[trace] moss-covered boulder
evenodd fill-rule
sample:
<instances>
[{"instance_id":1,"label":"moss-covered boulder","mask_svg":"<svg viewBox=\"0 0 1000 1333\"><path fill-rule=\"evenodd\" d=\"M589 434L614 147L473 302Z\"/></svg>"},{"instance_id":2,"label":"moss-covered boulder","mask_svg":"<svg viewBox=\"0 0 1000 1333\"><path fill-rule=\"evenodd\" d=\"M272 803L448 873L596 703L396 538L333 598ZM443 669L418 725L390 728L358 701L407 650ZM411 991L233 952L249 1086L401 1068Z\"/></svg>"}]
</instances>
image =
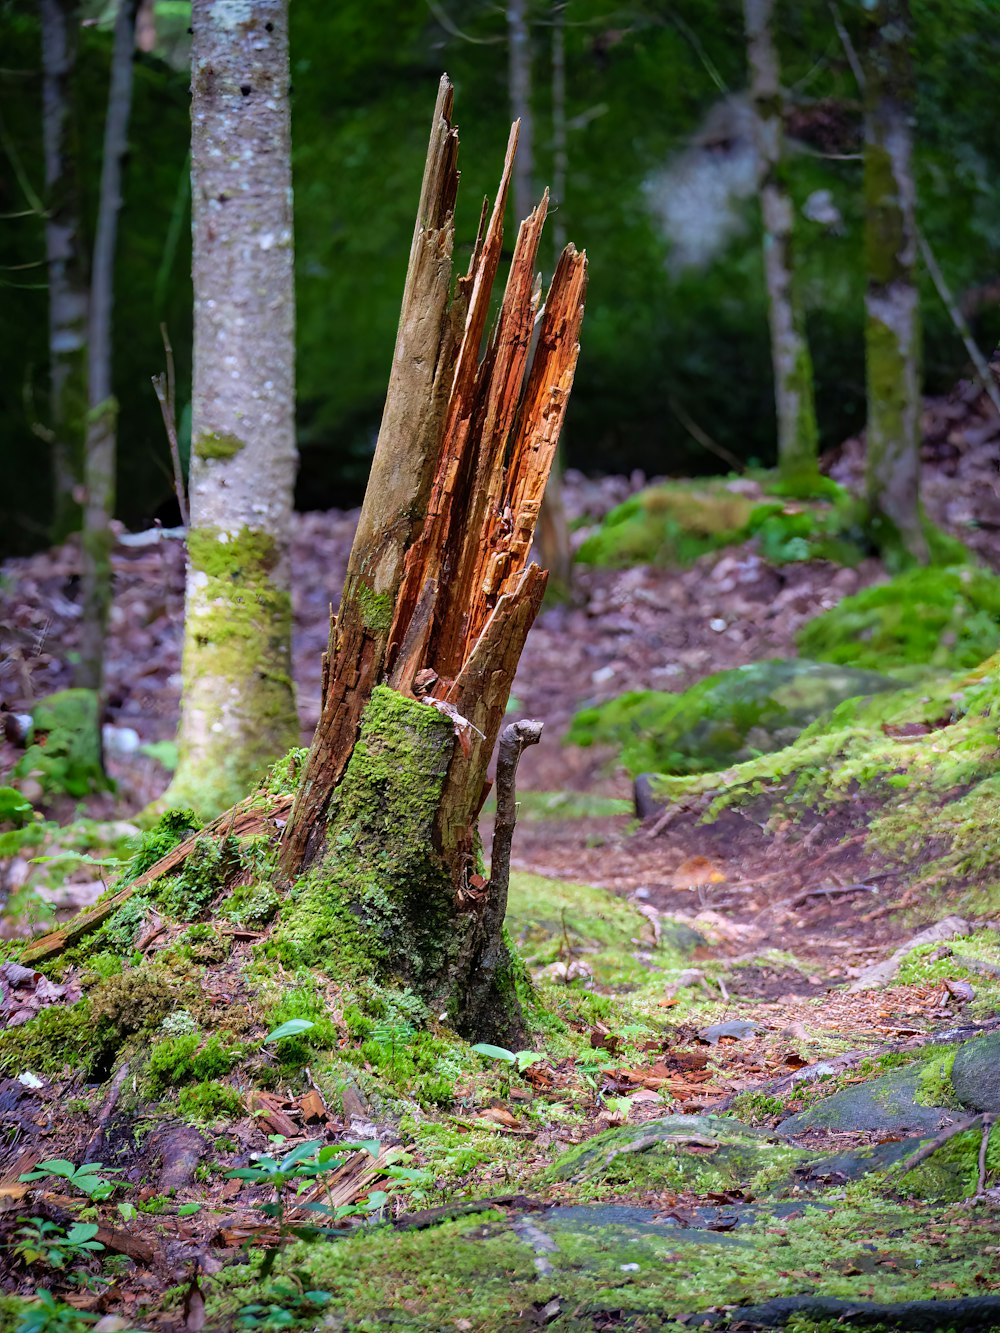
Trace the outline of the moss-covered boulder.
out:
<instances>
[{"instance_id":1,"label":"moss-covered boulder","mask_svg":"<svg viewBox=\"0 0 1000 1333\"><path fill-rule=\"evenodd\" d=\"M645 772L684 774L708 772L780 749L794 741L803 729L847 699L868 696L898 688L900 683L875 672L808 661L774 659L716 673L680 694L651 691L632 692L575 714L567 738L577 745L610 744L620 748L622 764L634 775Z\"/></svg>"},{"instance_id":2,"label":"moss-covered boulder","mask_svg":"<svg viewBox=\"0 0 1000 1333\"><path fill-rule=\"evenodd\" d=\"M86 689L69 689L44 698L35 705L32 714L31 742L15 768L16 777L36 779L43 792L51 794L64 793L79 797L109 784L103 769L100 739L99 701L96 692Z\"/></svg>"},{"instance_id":3,"label":"moss-covered boulder","mask_svg":"<svg viewBox=\"0 0 1000 1333\"><path fill-rule=\"evenodd\" d=\"M604 1182L629 1191L667 1189L676 1192L690 1190L701 1194L739 1188L755 1196L789 1176L793 1168L805 1160L807 1154L772 1133L729 1119L708 1115L676 1115L604 1132L567 1151L550 1167L551 1180Z\"/></svg>"},{"instance_id":4,"label":"moss-covered boulder","mask_svg":"<svg viewBox=\"0 0 1000 1333\"><path fill-rule=\"evenodd\" d=\"M797 646L804 655L828 662L881 671L926 666L948 670L975 666L1000 648L1000 579L992 573L966 565L942 568L930 567L911 570L883 584L863 590L807 623L797 635Z\"/></svg>"},{"instance_id":5,"label":"moss-covered boulder","mask_svg":"<svg viewBox=\"0 0 1000 1333\"><path fill-rule=\"evenodd\" d=\"M963 1106L975 1111L994 1113L1000 1113L1000 1034L992 1033L966 1043L956 1052L951 1070L951 1082L954 1093Z\"/></svg>"},{"instance_id":6,"label":"moss-covered boulder","mask_svg":"<svg viewBox=\"0 0 1000 1333\"><path fill-rule=\"evenodd\" d=\"M687 565L706 553L756 537L763 556L777 564L809 559L828 559L843 564L856 564L868 548L859 509L844 490L823 478L818 482L822 495L805 500L782 496L776 477L768 473L760 478L716 478L703 481L673 481L657 484L629 498L607 514L599 528L584 540L576 556L582 563L621 568L638 564Z\"/></svg>"},{"instance_id":7,"label":"moss-covered boulder","mask_svg":"<svg viewBox=\"0 0 1000 1333\"><path fill-rule=\"evenodd\" d=\"M944 1107L920 1105L921 1071L919 1065L890 1071L877 1079L840 1089L810 1107L783 1120L778 1127L782 1133L793 1135L816 1129L840 1131L895 1132L933 1132L954 1118L954 1112Z\"/></svg>"}]
</instances>

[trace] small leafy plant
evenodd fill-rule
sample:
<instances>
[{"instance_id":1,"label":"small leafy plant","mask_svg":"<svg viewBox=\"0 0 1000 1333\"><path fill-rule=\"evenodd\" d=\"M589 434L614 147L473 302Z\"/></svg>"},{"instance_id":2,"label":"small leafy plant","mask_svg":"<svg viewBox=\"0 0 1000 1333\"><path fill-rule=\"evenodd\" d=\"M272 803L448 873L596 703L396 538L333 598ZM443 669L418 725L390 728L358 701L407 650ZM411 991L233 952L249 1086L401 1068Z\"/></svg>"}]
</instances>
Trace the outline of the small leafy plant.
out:
<instances>
[{"instance_id":1,"label":"small leafy plant","mask_svg":"<svg viewBox=\"0 0 1000 1333\"><path fill-rule=\"evenodd\" d=\"M31 1171L20 1175L19 1180L23 1182L32 1182L52 1176L65 1179L68 1185L77 1190L91 1200L98 1201L106 1199L110 1196L116 1187L116 1183L96 1174L103 1170L109 1174L118 1174L119 1168L105 1168L102 1163L86 1163L77 1168L71 1161L64 1159L51 1159L40 1163Z\"/></svg>"},{"instance_id":2,"label":"small leafy plant","mask_svg":"<svg viewBox=\"0 0 1000 1333\"><path fill-rule=\"evenodd\" d=\"M84 1260L105 1249L104 1245L95 1239L99 1229L98 1224L75 1222L66 1231L57 1223L34 1216L29 1222L19 1228L16 1234L19 1238L14 1245L14 1252L25 1265L37 1264L54 1269L65 1269L70 1264Z\"/></svg>"},{"instance_id":3,"label":"small leafy plant","mask_svg":"<svg viewBox=\"0 0 1000 1333\"><path fill-rule=\"evenodd\" d=\"M331 1299L330 1293L320 1290L300 1291L281 1282L274 1282L263 1294L263 1301L242 1307L236 1317L237 1326L244 1329L265 1330L281 1329L301 1324L305 1320L318 1316Z\"/></svg>"},{"instance_id":4,"label":"small leafy plant","mask_svg":"<svg viewBox=\"0 0 1000 1333\"><path fill-rule=\"evenodd\" d=\"M487 1058L515 1065L520 1073L543 1058L543 1054L525 1050L514 1052L504 1048L486 1043L479 1043L472 1046L471 1050Z\"/></svg>"},{"instance_id":5,"label":"small leafy plant","mask_svg":"<svg viewBox=\"0 0 1000 1333\"><path fill-rule=\"evenodd\" d=\"M287 1185L295 1183L297 1197L307 1190L312 1180L339 1168L346 1160L344 1153L364 1149L374 1157L378 1156L380 1144L374 1141L361 1144L323 1145L321 1141L310 1141L299 1145L279 1160L271 1155L261 1155L252 1166L238 1168L227 1173L226 1178L267 1185L273 1189L274 1197L260 1205L260 1211L266 1216L275 1220L279 1235L278 1247L267 1251L260 1275L266 1276L270 1273L279 1249L290 1236L310 1238L323 1228L287 1224L286 1218L285 1193ZM384 1191L372 1191L364 1205L309 1202L301 1205L302 1210L322 1215L334 1223L345 1217L373 1211L385 1203L387 1196Z\"/></svg>"},{"instance_id":6,"label":"small leafy plant","mask_svg":"<svg viewBox=\"0 0 1000 1333\"><path fill-rule=\"evenodd\" d=\"M56 1298L46 1289L38 1289L35 1294L35 1301L25 1308L16 1327L16 1333L80 1333L81 1329L97 1321L97 1315L82 1312Z\"/></svg>"}]
</instances>

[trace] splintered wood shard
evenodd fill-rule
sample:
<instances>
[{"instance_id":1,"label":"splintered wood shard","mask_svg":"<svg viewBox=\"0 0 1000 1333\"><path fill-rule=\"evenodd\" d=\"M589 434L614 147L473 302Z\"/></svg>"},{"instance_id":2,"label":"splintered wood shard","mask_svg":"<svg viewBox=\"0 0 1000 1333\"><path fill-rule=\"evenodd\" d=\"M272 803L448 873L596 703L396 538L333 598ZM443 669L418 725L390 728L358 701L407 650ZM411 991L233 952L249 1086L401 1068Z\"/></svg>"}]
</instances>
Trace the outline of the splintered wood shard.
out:
<instances>
[{"instance_id":1,"label":"splintered wood shard","mask_svg":"<svg viewBox=\"0 0 1000 1333\"><path fill-rule=\"evenodd\" d=\"M496 199L485 203L469 266L451 296L458 138L451 121L452 88L444 78L439 89L382 426L325 667L322 715L283 841L282 868L290 876L314 858L322 844L327 809L352 753L364 707L377 683L452 705L472 724L472 743L452 765L454 837L465 839L460 823L474 824L485 768L493 749L525 637L541 603L547 575L528 563L542 498L564 418L579 350L587 258L569 245L558 264L542 310L536 265L548 204L547 193L519 230L500 310L488 335L486 329L503 247L503 223L518 138L518 124L512 125ZM458 783L470 786L469 800L459 799Z\"/></svg>"}]
</instances>

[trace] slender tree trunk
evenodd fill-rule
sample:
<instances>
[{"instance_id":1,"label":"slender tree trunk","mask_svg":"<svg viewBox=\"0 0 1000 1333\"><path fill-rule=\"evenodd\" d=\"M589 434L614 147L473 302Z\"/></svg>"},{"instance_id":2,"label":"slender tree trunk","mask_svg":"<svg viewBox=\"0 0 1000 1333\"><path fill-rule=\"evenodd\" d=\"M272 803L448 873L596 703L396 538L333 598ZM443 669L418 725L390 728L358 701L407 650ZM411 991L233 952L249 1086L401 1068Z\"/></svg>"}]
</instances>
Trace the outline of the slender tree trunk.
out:
<instances>
[{"instance_id":1,"label":"slender tree trunk","mask_svg":"<svg viewBox=\"0 0 1000 1333\"><path fill-rule=\"evenodd\" d=\"M294 422L294 304L287 0L194 0L192 11L192 209L195 306L189 537L179 765L166 799L208 815L232 803L298 736L291 672L290 524L297 457Z\"/></svg>"},{"instance_id":2,"label":"slender tree trunk","mask_svg":"<svg viewBox=\"0 0 1000 1333\"><path fill-rule=\"evenodd\" d=\"M531 47L526 0L509 0L507 8L508 40L508 85L512 118L520 124L511 193L515 216L519 223L531 212L534 189L534 118L532 106ZM555 589L564 595L570 590L572 575L572 556L562 490L560 466L557 461L550 474L542 506L538 528L539 550Z\"/></svg>"},{"instance_id":3,"label":"slender tree trunk","mask_svg":"<svg viewBox=\"0 0 1000 1333\"><path fill-rule=\"evenodd\" d=\"M91 269L91 288L88 327L88 409L85 464L85 492L82 539L83 609L78 685L103 692L105 639L112 594L111 553L113 542L111 525L115 504L117 405L113 392L112 322L114 299L114 270L121 197L123 163L127 151L131 101L135 19L138 0L121 0L115 24L97 219Z\"/></svg>"},{"instance_id":4,"label":"slender tree trunk","mask_svg":"<svg viewBox=\"0 0 1000 1333\"><path fill-rule=\"evenodd\" d=\"M873 0L864 10L865 138L864 161L865 208L867 427L867 497L877 539L883 544L902 544L910 555L925 562L929 555L919 500L920 413L921 409L919 306L915 270L918 249L912 159L912 128L914 81L910 47L912 36L908 0Z\"/></svg>"},{"instance_id":5,"label":"slender tree trunk","mask_svg":"<svg viewBox=\"0 0 1000 1333\"><path fill-rule=\"evenodd\" d=\"M553 211L552 218L553 250L557 261L566 243L566 216L565 211L568 176L568 148L566 106L566 72L565 29L567 0L554 0L551 15L552 30L551 41L552 152L553 171L552 178Z\"/></svg>"},{"instance_id":6,"label":"slender tree trunk","mask_svg":"<svg viewBox=\"0 0 1000 1333\"><path fill-rule=\"evenodd\" d=\"M77 42L79 17L77 0L40 0L43 77L43 133L46 197L45 231L49 296L49 353L50 387L48 428L51 432L54 491L52 537L57 543L80 526L87 410L87 339L88 293L80 211L74 120Z\"/></svg>"},{"instance_id":7,"label":"slender tree trunk","mask_svg":"<svg viewBox=\"0 0 1000 1333\"><path fill-rule=\"evenodd\" d=\"M818 478L818 436L814 402L813 373L803 312L796 296L793 254L794 207L784 179L785 156L779 60L772 32L774 0L743 0L750 76L750 92L754 118L764 236L764 251L778 434L778 463L781 482L792 491L808 491Z\"/></svg>"}]
</instances>

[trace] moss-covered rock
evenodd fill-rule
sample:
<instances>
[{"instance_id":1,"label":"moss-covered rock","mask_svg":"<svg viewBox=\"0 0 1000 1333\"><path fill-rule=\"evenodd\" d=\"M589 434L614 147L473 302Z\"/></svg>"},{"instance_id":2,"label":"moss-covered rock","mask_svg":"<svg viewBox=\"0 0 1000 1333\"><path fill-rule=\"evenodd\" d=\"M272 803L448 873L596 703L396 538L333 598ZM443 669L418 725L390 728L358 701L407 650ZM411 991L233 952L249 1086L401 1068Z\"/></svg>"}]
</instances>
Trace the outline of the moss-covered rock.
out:
<instances>
[{"instance_id":1,"label":"moss-covered rock","mask_svg":"<svg viewBox=\"0 0 1000 1333\"><path fill-rule=\"evenodd\" d=\"M620 747L622 763L631 774L654 772L679 774L709 772L789 745L807 726L845 700L897 689L900 683L877 673L807 661L774 659L713 674L680 694L652 691L631 692L592 708L583 709L574 716L566 739L578 745L608 744Z\"/></svg>"},{"instance_id":2,"label":"moss-covered rock","mask_svg":"<svg viewBox=\"0 0 1000 1333\"><path fill-rule=\"evenodd\" d=\"M952 1114L944 1108L921 1105L918 1100L921 1084L921 1070L918 1066L890 1071L879 1078L841 1089L804 1110L781 1121L779 1128L782 1133L792 1135L815 1129L879 1132L933 1132L952 1119Z\"/></svg>"},{"instance_id":3,"label":"moss-covered rock","mask_svg":"<svg viewBox=\"0 0 1000 1333\"><path fill-rule=\"evenodd\" d=\"M1000 1034L993 1033L965 1043L955 1054L951 1070L951 1083L955 1094L962 1105L974 1111L1000 1113Z\"/></svg>"},{"instance_id":4,"label":"moss-covered rock","mask_svg":"<svg viewBox=\"0 0 1000 1333\"><path fill-rule=\"evenodd\" d=\"M849 597L806 624L798 633L797 646L804 655L828 662L875 670L891 670L920 666L951 670L976 666L1000 647L1000 578L987 571L964 565L915 569Z\"/></svg>"},{"instance_id":5,"label":"moss-covered rock","mask_svg":"<svg viewBox=\"0 0 1000 1333\"><path fill-rule=\"evenodd\" d=\"M1000 857L1000 825L995 817L1000 791L996 719L1000 712L1000 656L995 655L973 671L939 679L923 686L846 702L808 728L791 746L718 772L685 776L662 775L649 779L650 796L663 805L682 800L703 807L702 821L710 823L730 807L750 808L765 829L792 818L813 821L836 809L861 825L871 854L878 853L900 869L919 872L926 892L937 881L951 890L950 909L995 911L997 886L995 867ZM957 882L968 886L966 898L953 894Z\"/></svg>"},{"instance_id":6,"label":"moss-covered rock","mask_svg":"<svg viewBox=\"0 0 1000 1333\"><path fill-rule=\"evenodd\" d=\"M774 475L766 474L758 480L746 478L719 478L700 481L671 481L653 486L629 498L607 514L599 528L584 541L576 557L583 563L621 568L636 564L687 565L706 553L756 537L764 557L777 564L810 559L827 559L843 564L856 564L868 548L861 511L848 494L833 482L819 478L811 498L792 498Z\"/></svg>"},{"instance_id":7,"label":"moss-covered rock","mask_svg":"<svg viewBox=\"0 0 1000 1333\"><path fill-rule=\"evenodd\" d=\"M32 712L32 740L13 771L19 777L32 777L50 794L66 793L78 797L109 785L103 766L101 750L99 704L97 692L86 689L68 689L39 700Z\"/></svg>"}]
</instances>

